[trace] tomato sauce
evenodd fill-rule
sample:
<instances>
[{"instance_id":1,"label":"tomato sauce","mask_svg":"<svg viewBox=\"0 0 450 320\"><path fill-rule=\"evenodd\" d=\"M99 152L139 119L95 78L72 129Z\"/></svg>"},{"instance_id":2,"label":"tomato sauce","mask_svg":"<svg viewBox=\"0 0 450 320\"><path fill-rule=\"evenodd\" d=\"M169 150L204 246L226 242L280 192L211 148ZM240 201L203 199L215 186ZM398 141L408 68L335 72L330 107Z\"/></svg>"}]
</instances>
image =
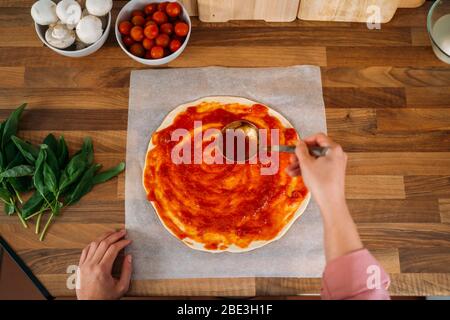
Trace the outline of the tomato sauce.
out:
<instances>
[{"instance_id":1,"label":"tomato sauce","mask_svg":"<svg viewBox=\"0 0 450 320\"><path fill-rule=\"evenodd\" d=\"M171 134L175 129L184 128L192 132L194 128L194 121L202 121L203 127L222 129L226 124L239 120L249 120L259 128L280 130L280 144L293 145L299 139L295 129L284 127L279 120L268 113L268 108L259 104L251 106L237 104L203 103L191 107L177 116L169 127L155 133L152 138L153 148L148 152L144 172L144 186L148 193L148 200L152 201L160 218L166 227L181 240L200 243L208 250L224 250L232 245L245 249L254 241L269 241L275 238L292 219L308 192L301 178L291 178L284 172L289 163L289 154L279 153L279 170L273 175L261 175L261 163L252 164L247 161L245 164L194 164L174 164L171 159L171 151L180 141L171 141ZM211 141L203 141L205 148Z\"/></svg>"}]
</instances>

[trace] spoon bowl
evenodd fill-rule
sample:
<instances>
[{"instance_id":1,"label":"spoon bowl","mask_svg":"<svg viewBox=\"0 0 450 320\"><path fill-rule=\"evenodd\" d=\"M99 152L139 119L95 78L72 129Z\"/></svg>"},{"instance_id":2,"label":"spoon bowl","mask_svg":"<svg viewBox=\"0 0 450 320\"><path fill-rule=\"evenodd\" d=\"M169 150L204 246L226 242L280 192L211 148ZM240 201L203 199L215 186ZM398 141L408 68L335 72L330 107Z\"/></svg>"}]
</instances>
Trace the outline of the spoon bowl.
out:
<instances>
[{"instance_id":1,"label":"spoon bowl","mask_svg":"<svg viewBox=\"0 0 450 320\"><path fill-rule=\"evenodd\" d=\"M258 127L253 123L247 120L240 120L229 123L222 130L222 135L225 137L227 130L233 130L235 131L240 130L245 134L246 140L251 141L256 141L257 151L259 148L259 136ZM267 151L282 152L291 153L295 153L296 146L277 145L279 146L268 146L264 149ZM307 145L311 155L317 157L321 157L325 156L329 148L328 147L312 146ZM248 160L257 154L250 154L245 156L245 160ZM228 158L225 154L224 157L230 160L235 160Z\"/></svg>"}]
</instances>

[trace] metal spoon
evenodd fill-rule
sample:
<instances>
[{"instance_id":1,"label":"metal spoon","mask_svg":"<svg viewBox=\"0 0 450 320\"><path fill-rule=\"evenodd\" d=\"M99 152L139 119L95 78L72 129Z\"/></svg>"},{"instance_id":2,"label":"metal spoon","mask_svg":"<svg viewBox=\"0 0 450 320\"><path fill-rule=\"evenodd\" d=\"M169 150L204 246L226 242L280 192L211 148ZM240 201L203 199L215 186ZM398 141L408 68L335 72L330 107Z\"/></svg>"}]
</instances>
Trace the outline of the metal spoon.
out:
<instances>
[{"instance_id":1,"label":"metal spoon","mask_svg":"<svg viewBox=\"0 0 450 320\"><path fill-rule=\"evenodd\" d=\"M225 134L227 130L242 130L248 139L257 139L257 144L259 147L259 138L258 129L255 124L247 120L240 120L232 122L227 125L222 129L222 133ZM268 151L282 152L291 153L295 153L296 146L277 145L279 146L267 146L265 149ZM317 157L321 157L325 156L329 148L328 147L312 146L307 145L311 155Z\"/></svg>"}]
</instances>

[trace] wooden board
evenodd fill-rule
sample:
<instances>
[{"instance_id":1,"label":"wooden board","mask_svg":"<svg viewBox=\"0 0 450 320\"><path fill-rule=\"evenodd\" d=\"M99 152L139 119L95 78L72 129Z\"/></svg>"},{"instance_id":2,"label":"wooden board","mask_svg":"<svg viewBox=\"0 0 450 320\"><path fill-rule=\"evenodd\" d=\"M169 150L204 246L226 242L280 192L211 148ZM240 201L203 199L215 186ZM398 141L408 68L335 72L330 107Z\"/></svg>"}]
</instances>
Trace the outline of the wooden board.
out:
<instances>
[{"instance_id":1,"label":"wooden board","mask_svg":"<svg viewBox=\"0 0 450 320\"><path fill-rule=\"evenodd\" d=\"M223 66L266 67L312 64L321 66L329 134L340 143L349 154L347 186L350 209L365 243L392 276L391 294L404 296L415 295L450 295L449 251L450 245L450 150L449 109L450 67L435 57L428 41L413 42L413 33L426 33L426 17L432 1L419 8L398 11L392 21L377 32L368 31L365 25L347 23L296 21L289 23L269 23L262 21L238 21L216 24L204 24L194 17L192 38L185 52L167 67ZM129 82L131 70L148 68L132 61L120 49L112 35L98 53L81 59L71 59L60 56L38 43L28 9L35 0L0 0L0 26L12 34L23 33L17 38L0 34L0 119L4 119L11 109L24 101L30 102L29 109L24 115L20 136L37 144L50 132L64 135L73 151L81 146L82 138L89 135L93 138L97 160L108 167L125 158L126 147ZM74 296L75 292L66 288L67 267L78 262L80 250L101 233L124 226L124 175L96 188L76 205L65 210L50 229L47 240L41 244L32 229L23 229L16 217L9 217L0 212L0 232L55 296ZM320 279L269 278L248 278L244 279L195 279L134 281L129 295L182 296L238 296L318 294L320 290ZM115 12L127 1L114 1Z\"/></svg>"},{"instance_id":2,"label":"wooden board","mask_svg":"<svg viewBox=\"0 0 450 320\"><path fill-rule=\"evenodd\" d=\"M400 8L416 8L422 5L427 1L425 0L400 0L399 7Z\"/></svg>"},{"instance_id":3,"label":"wooden board","mask_svg":"<svg viewBox=\"0 0 450 320\"><path fill-rule=\"evenodd\" d=\"M263 20L271 22L285 22L295 20L300 0L198 0L199 19L204 22L224 22L232 20Z\"/></svg>"},{"instance_id":4,"label":"wooden board","mask_svg":"<svg viewBox=\"0 0 450 320\"><path fill-rule=\"evenodd\" d=\"M184 5L188 12L190 16L197 16L198 14L198 9L197 0L180 0L180 2Z\"/></svg>"},{"instance_id":5,"label":"wooden board","mask_svg":"<svg viewBox=\"0 0 450 320\"><path fill-rule=\"evenodd\" d=\"M379 23L385 23L390 21L399 7L411 8L419 6L423 4L425 0L302 0L300 6L298 16L299 19L307 20L328 21L336 21L367 22L372 22L371 18L376 12L376 8L379 8Z\"/></svg>"}]
</instances>

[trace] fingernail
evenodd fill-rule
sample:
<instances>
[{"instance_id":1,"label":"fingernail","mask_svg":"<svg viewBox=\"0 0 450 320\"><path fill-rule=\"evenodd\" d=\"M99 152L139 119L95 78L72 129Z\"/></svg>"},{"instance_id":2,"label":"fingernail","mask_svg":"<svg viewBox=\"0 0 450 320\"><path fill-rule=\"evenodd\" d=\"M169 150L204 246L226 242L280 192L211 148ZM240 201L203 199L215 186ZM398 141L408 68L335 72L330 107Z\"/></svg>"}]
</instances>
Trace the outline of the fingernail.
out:
<instances>
[{"instance_id":1,"label":"fingernail","mask_svg":"<svg viewBox=\"0 0 450 320\"><path fill-rule=\"evenodd\" d=\"M128 263L131 263L132 261L132 256L130 255L128 255L127 258Z\"/></svg>"}]
</instances>

